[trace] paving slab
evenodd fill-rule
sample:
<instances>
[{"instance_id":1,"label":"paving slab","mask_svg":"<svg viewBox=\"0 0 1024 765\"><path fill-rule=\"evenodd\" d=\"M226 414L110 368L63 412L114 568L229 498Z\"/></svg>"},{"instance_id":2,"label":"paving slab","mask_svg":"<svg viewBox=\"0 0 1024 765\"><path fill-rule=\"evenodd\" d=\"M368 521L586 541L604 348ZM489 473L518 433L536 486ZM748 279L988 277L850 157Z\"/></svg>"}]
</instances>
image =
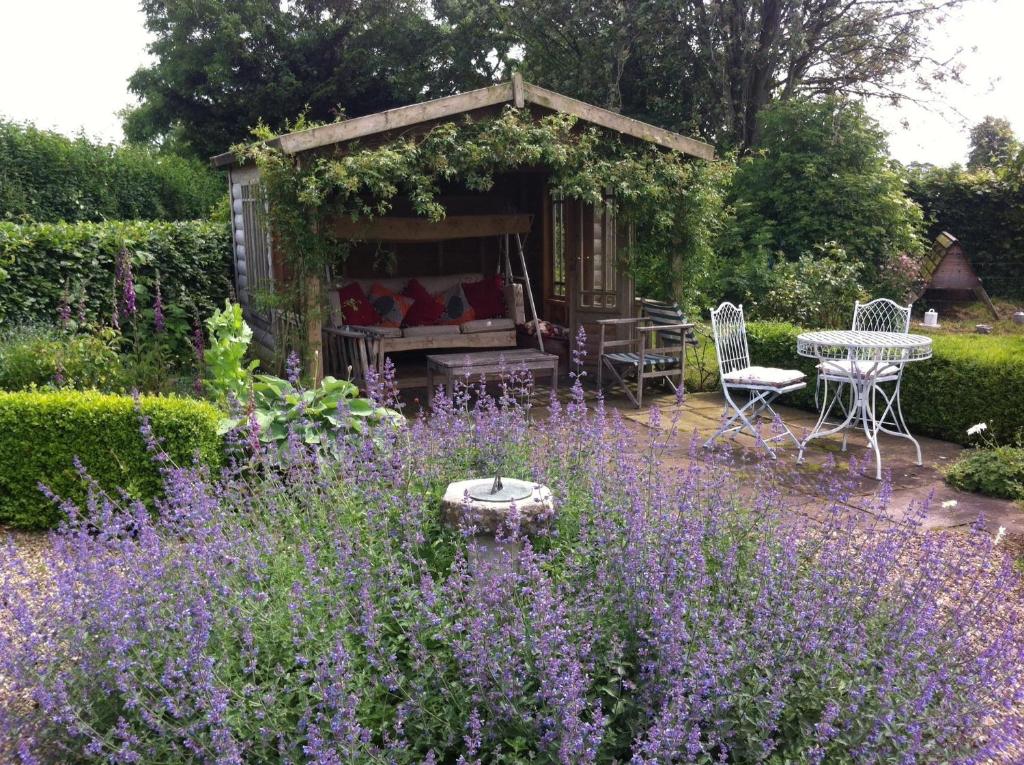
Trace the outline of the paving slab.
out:
<instances>
[{"instance_id":1,"label":"paving slab","mask_svg":"<svg viewBox=\"0 0 1024 765\"><path fill-rule=\"evenodd\" d=\"M945 484L943 470L955 462L964 448L956 444L921 436L917 437L922 451L922 465L916 465L916 451L910 440L881 434L882 469L891 477L892 495L889 510L893 517L900 517L913 507L928 501L929 511L923 523L925 529L948 529L967 528L981 519L986 528L994 532L1001 526L1014 536L1024 536L1024 508L1018 503L959 491ZM812 441L805 453L803 465L796 462L798 448L788 439L773 443L783 485L793 506L812 509L824 497L820 477L831 462L836 471L852 482L852 493L858 504L878 493L881 485L874 477L873 455L862 432L849 432L845 452L842 446L842 435L836 435ZM645 408L637 411L626 398L612 397L606 399L606 406L619 412L624 419L641 430L650 427L653 408L657 408L662 429L672 426L679 447L667 450L668 460L689 461L691 438L704 440L717 430L723 412L724 400L719 392L687 394L681 407L673 395L645 396ZM800 440L810 431L816 420L815 413L784 406L775 406L780 416ZM719 443L732 445L741 461L754 462L767 456L751 435L721 438Z\"/></svg>"}]
</instances>

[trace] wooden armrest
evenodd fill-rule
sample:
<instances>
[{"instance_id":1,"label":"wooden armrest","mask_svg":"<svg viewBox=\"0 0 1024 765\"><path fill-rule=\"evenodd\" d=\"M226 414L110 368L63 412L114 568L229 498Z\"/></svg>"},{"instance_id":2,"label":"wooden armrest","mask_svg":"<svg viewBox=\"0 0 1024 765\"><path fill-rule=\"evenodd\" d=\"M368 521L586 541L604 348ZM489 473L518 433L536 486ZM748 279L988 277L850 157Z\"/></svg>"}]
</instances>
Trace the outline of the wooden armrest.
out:
<instances>
[{"instance_id":1,"label":"wooden armrest","mask_svg":"<svg viewBox=\"0 0 1024 765\"><path fill-rule=\"evenodd\" d=\"M602 344L604 349L620 347L635 346L640 342L639 339L628 339L626 340L620 340L606 341Z\"/></svg>"},{"instance_id":2,"label":"wooden armrest","mask_svg":"<svg viewBox=\"0 0 1024 765\"><path fill-rule=\"evenodd\" d=\"M599 325L612 325L634 323L642 321L642 318L636 317L638 318L617 318L597 320L595 323Z\"/></svg>"},{"instance_id":3,"label":"wooden armrest","mask_svg":"<svg viewBox=\"0 0 1024 765\"><path fill-rule=\"evenodd\" d=\"M334 335L340 337L352 339L363 339L368 337L367 333L360 331L347 328L331 327L322 327L322 332L325 334Z\"/></svg>"}]
</instances>

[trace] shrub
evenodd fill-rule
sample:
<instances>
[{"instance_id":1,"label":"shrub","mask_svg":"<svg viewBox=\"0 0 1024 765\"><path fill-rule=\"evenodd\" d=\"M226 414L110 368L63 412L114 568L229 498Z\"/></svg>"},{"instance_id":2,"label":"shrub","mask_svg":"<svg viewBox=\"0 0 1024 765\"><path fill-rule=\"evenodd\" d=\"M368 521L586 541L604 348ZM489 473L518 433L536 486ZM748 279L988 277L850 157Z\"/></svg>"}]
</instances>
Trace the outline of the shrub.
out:
<instances>
[{"instance_id":1,"label":"shrub","mask_svg":"<svg viewBox=\"0 0 1024 765\"><path fill-rule=\"evenodd\" d=\"M0 393L0 523L25 528L48 528L62 517L56 505L41 492L40 483L59 496L82 503L87 489L74 464L75 458L101 486L111 491L122 487L139 500L150 502L161 493L162 485L159 466L148 451L140 427L140 414L148 419L153 431L174 463L190 464L195 453L207 466L219 464L222 443L216 433L220 412L213 406L197 400L142 396L137 404L131 397L72 391Z\"/></svg>"},{"instance_id":2,"label":"shrub","mask_svg":"<svg viewBox=\"0 0 1024 765\"><path fill-rule=\"evenodd\" d=\"M962 454L958 460L946 473L946 478L950 484L959 489L1007 499L1024 500L1024 446L998 446L993 448L968 450Z\"/></svg>"},{"instance_id":3,"label":"shrub","mask_svg":"<svg viewBox=\"0 0 1024 765\"><path fill-rule=\"evenodd\" d=\"M113 332L69 335L49 325L21 325L0 331L0 390L14 391L32 387L56 386L61 387L107 389L116 388L122 380L122 363L117 351L116 337Z\"/></svg>"},{"instance_id":4,"label":"shrub","mask_svg":"<svg viewBox=\"0 0 1024 765\"><path fill-rule=\"evenodd\" d=\"M204 163L154 151L144 147L93 144L84 137L72 138L26 125L0 120L0 219L28 219L48 222L144 219L183 220L205 217L225 193L224 179Z\"/></svg>"},{"instance_id":5,"label":"shrub","mask_svg":"<svg viewBox=\"0 0 1024 765\"><path fill-rule=\"evenodd\" d=\"M135 287L148 297L153 295L158 272L165 302L182 305L205 316L230 293L232 266L229 226L207 221L176 222L117 221L101 223L0 223L0 261L7 260L8 279L0 281L0 319L16 317L20 322L53 322L63 300L70 298L74 310L92 323L110 323L119 252L128 251L133 269Z\"/></svg>"},{"instance_id":6,"label":"shrub","mask_svg":"<svg viewBox=\"0 0 1024 765\"><path fill-rule=\"evenodd\" d=\"M821 524L787 509L769 467L734 473L725 462L674 469L659 463L664 433L638 445L603 410L589 411L580 391L528 428L528 411L484 397L470 412L442 401L430 419L340 442L335 453L300 452L285 466L256 461L213 480L193 470L169 471L159 514L116 512L117 501L99 497L91 525L73 522L55 538L53 586L29 593L15 586L26 570L15 552L0 562L0 612L7 639L0 641L0 668L11 698L24 699L0 719L0 732L29 761L128 762L545 763L964 762L993 755L1017 741L1020 729L1000 716L1022 692L1023 627L1012 611L1020 583L1011 565L993 566L992 536L980 534L917 536L921 507L897 522L860 530L851 487L832 477L822 485ZM475 558L476 543L442 525L438 498L449 480L497 473L546 483L558 498L557 534L539 535L505 569Z\"/></svg>"},{"instance_id":7,"label":"shrub","mask_svg":"<svg viewBox=\"0 0 1024 765\"><path fill-rule=\"evenodd\" d=\"M1024 401L1024 336L938 335L933 337L933 356L930 360L910 363L905 369L901 392L903 411L907 422L913 432L963 444L967 443L967 429L978 422L987 422L992 436L1002 442L1009 442L1024 425L1024 411L1019 402ZM767 322L749 322L748 339L752 359L756 364L803 369L810 383L805 390L786 395L786 403L810 409L814 408L815 361L796 354L796 337L803 330L791 324Z\"/></svg>"},{"instance_id":8,"label":"shrub","mask_svg":"<svg viewBox=\"0 0 1024 765\"><path fill-rule=\"evenodd\" d=\"M862 267L848 258L843 250L834 243L814 247L814 254L805 253L795 261L782 261L769 273L769 291L761 298L753 298L759 314L769 317L790 319L806 326L829 326L841 321L855 300L863 298L865 293L859 282Z\"/></svg>"},{"instance_id":9,"label":"shrub","mask_svg":"<svg viewBox=\"0 0 1024 765\"><path fill-rule=\"evenodd\" d=\"M902 252L921 253L922 214L920 208L905 195L904 180L887 155L885 134L860 104L837 96L814 100L793 99L776 103L762 112L763 133L757 153L740 161L734 177L732 199L736 212L735 230L726 241L733 260L741 260L753 253L770 254L779 253L791 260L826 242L837 242L856 263L864 264L863 283L874 288L887 264Z\"/></svg>"}]
</instances>

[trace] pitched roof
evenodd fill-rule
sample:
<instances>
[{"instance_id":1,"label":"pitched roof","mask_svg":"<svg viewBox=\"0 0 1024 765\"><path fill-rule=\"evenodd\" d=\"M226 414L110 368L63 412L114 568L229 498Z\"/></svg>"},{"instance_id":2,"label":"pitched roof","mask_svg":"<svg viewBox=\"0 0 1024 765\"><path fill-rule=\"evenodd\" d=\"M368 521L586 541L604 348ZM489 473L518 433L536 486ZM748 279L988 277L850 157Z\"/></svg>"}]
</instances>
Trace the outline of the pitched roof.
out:
<instances>
[{"instance_id":1,"label":"pitched roof","mask_svg":"<svg viewBox=\"0 0 1024 765\"><path fill-rule=\"evenodd\" d=\"M507 103L520 108L528 104L575 116L579 119L604 128L696 157L709 160L714 158L714 148L709 144L619 114L526 82L516 72L511 81L480 89L278 136L270 142L287 154L296 154L329 145L336 144ZM236 163L231 151L211 157L211 163L216 167L225 167Z\"/></svg>"}]
</instances>

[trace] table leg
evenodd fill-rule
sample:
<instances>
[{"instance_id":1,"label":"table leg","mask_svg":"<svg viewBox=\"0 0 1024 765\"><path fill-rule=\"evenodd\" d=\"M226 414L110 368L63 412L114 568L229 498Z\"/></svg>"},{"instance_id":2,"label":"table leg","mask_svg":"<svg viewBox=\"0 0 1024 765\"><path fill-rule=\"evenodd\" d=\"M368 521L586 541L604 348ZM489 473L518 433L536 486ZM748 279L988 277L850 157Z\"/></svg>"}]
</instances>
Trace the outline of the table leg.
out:
<instances>
[{"instance_id":1,"label":"table leg","mask_svg":"<svg viewBox=\"0 0 1024 765\"><path fill-rule=\"evenodd\" d=\"M846 430L854 419L860 405L860 388L851 370L847 381L853 392L853 400L844 420L835 427L823 429L827 418L842 392L842 385L837 385L835 393L830 400L828 392L828 380L824 379L824 385L822 401L822 410L812 430L800 445L797 462L803 462L803 455L809 442L813 439L830 435ZM819 358L819 365L824 359Z\"/></svg>"},{"instance_id":2,"label":"table leg","mask_svg":"<svg viewBox=\"0 0 1024 765\"><path fill-rule=\"evenodd\" d=\"M432 401L434 389L434 370L432 364L428 362L427 367L427 392L426 399L428 408L432 408Z\"/></svg>"},{"instance_id":3,"label":"table leg","mask_svg":"<svg viewBox=\"0 0 1024 765\"><path fill-rule=\"evenodd\" d=\"M558 385L559 367L558 359L559 358L555 357L552 362L552 391L557 393L558 389Z\"/></svg>"}]
</instances>

